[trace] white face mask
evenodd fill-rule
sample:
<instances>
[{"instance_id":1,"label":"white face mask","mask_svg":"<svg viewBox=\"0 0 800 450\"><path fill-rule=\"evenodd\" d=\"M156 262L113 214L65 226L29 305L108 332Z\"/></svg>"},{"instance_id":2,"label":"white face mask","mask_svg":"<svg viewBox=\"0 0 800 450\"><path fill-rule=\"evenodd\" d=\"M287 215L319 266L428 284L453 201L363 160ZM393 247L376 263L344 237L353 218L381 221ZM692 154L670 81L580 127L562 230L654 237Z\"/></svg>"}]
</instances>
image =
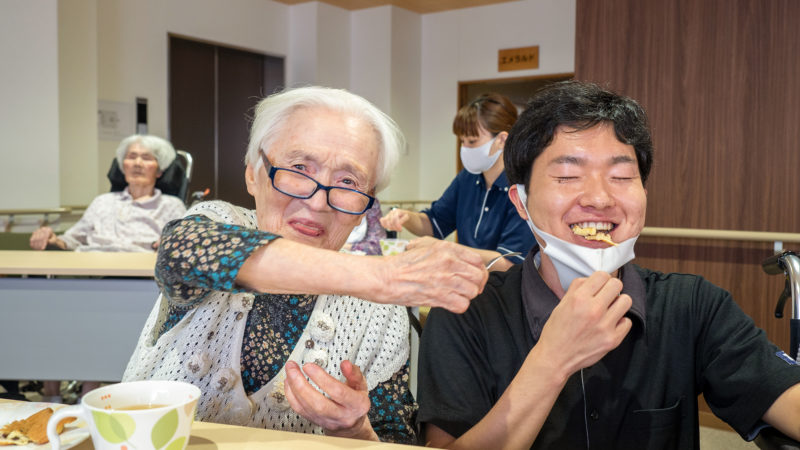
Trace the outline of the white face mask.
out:
<instances>
[{"instance_id":1,"label":"white face mask","mask_svg":"<svg viewBox=\"0 0 800 450\"><path fill-rule=\"evenodd\" d=\"M492 145L497 137L480 146L472 148L462 145L460 149L460 158L465 169L472 174L479 174L491 168L502 153L502 148L493 155L489 155Z\"/></svg>"},{"instance_id":2,"label":"white face mask","mask_svg":"<svg viewBox=\"0 0 800 450\"><path fill-rule=\"evenodd\" d=\"M527 223L533 232L544 241L545 245L542 251L552 262L557 272L561 285L565 292L575 278L589 276L596 271L614 272L635 257L633 248L638 236L629 239L620 243L616 246L600 249L584 247L573 243L562 240L539 229L534 224L527 209L527 196L524 189L524 185L518 183L517 188L518 195L528 216Z\"/></svg>"}]
</instances>

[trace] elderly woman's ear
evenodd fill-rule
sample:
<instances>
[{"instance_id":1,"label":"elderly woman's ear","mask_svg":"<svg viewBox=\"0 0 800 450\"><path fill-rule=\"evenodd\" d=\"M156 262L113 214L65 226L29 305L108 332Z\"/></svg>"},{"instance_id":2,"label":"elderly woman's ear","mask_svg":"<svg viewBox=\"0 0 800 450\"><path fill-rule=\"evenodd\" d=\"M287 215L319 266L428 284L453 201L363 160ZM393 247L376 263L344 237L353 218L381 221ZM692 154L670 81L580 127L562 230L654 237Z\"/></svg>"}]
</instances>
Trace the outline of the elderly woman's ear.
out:
<instances>
[{"instance_id":1,"label":"elderly woman's ear","mask_svg":"<svg viewBox=\"0 0 800 450\"><path fill-rule=\"evenodd\" d=\"M252 196L255 196L257 189L257 182L255 174L256 168L255 170L252 164L247 164L245 174L245 179L248 193Z\"/></svg>"}]
</instances>

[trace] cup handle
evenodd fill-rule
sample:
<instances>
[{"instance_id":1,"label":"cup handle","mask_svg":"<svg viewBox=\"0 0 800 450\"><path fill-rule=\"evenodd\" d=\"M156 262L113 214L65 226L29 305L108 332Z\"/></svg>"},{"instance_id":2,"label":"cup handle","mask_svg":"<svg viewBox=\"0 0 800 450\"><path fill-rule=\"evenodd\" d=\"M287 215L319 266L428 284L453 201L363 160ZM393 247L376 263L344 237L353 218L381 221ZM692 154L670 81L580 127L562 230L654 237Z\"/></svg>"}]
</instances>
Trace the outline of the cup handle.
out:
<instances>
[{"instance_id":1,"label":"cup handle","mask_svg":"<svg viewBox=\"0 0 800 450\"><path fill-rule=\"evenodd\" d=\"M83 414L83 410L81 404L57 409L49 420L47 426L47 435L53 450L60 450L61 446L60 441L60 436L57 432L57 424L63 419L67 417L75 417L83 419L88 423Z\"/></svg>"}]
</instances>

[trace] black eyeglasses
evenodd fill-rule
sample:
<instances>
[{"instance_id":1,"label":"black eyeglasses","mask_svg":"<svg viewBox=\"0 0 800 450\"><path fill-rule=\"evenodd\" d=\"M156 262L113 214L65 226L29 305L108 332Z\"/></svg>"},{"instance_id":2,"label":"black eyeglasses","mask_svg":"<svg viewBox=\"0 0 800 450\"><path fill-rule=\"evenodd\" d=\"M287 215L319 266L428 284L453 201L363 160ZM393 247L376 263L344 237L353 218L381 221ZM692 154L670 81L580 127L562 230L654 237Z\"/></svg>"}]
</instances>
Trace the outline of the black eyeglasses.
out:
<instances>
[{"instance_id":1,"label":"black eyeglasses","mask_svg":"<svg viewBox=\"0 0 800 450\"><path fill-rule=\"evenodd\" d=\"M294 170L275 167L268 161L263 152L260 154L273 186L277 191L294 198L309 199L320 189L326 191L327 203L331 208L344 213L354 215L360 215L370 209L375 201L374 197L354 189L323 185L307 175Z\"/></svg>"}]
</instances>

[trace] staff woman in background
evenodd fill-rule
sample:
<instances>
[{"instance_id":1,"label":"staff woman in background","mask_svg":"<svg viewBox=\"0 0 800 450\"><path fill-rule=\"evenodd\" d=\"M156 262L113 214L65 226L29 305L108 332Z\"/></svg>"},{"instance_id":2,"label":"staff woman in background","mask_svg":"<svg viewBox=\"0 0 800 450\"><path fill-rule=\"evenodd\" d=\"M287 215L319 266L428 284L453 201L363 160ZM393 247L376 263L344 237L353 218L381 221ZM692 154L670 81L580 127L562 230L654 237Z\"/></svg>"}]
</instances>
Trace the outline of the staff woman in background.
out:
<instances>
[{"instance_id":1,"label":"staff woman in background","mask_svg":"<svg viewBox=\"0 0 800 450\"><path fill-rule=\"evenodd\" d=\"M196 418L206 421L372 440L414 442L414 402L408 388L409 324L405 306L428 304L462 312L489 277L478 255L449 242L388 257L366 257L338 252L374 201L374 195L386 186L404 141L393 121L364 99L343 90L309 87L280 92L262 101L257 108L246 158L245 182L257 205L254 211L217 201L196 204L183 219L171 222L164 230L156 268L156 279L163 293L149 317L123 379L170 379L190 382L203 389Z\"/></svg>"},{"instance_id":2,"label":"staff woman in background","mask_svg":"<svg viewBox=\"0 0 800 450\"><path fill-rule=\"evenodd\" d=\"M502 153L508 133L519 115L515 106L507 97L494 93L482 94L459 110L453 122L453 131L461 142L460 158L464 167L440 198L422 212L394 209L381 219L381 223L386 229L400 231L404 228L418 236L432 236L442 240L455 230L459 243L478 251L486 263L501 255L518 251L520 255L501 258L492 265L492 270L506 270L514 263L521 263L534 243L526 223L516 212L508 197L509 184L505 174ZM430 245L433 239L418 239L411 242L407 248Z\"/></svg>"}]
</instances>

